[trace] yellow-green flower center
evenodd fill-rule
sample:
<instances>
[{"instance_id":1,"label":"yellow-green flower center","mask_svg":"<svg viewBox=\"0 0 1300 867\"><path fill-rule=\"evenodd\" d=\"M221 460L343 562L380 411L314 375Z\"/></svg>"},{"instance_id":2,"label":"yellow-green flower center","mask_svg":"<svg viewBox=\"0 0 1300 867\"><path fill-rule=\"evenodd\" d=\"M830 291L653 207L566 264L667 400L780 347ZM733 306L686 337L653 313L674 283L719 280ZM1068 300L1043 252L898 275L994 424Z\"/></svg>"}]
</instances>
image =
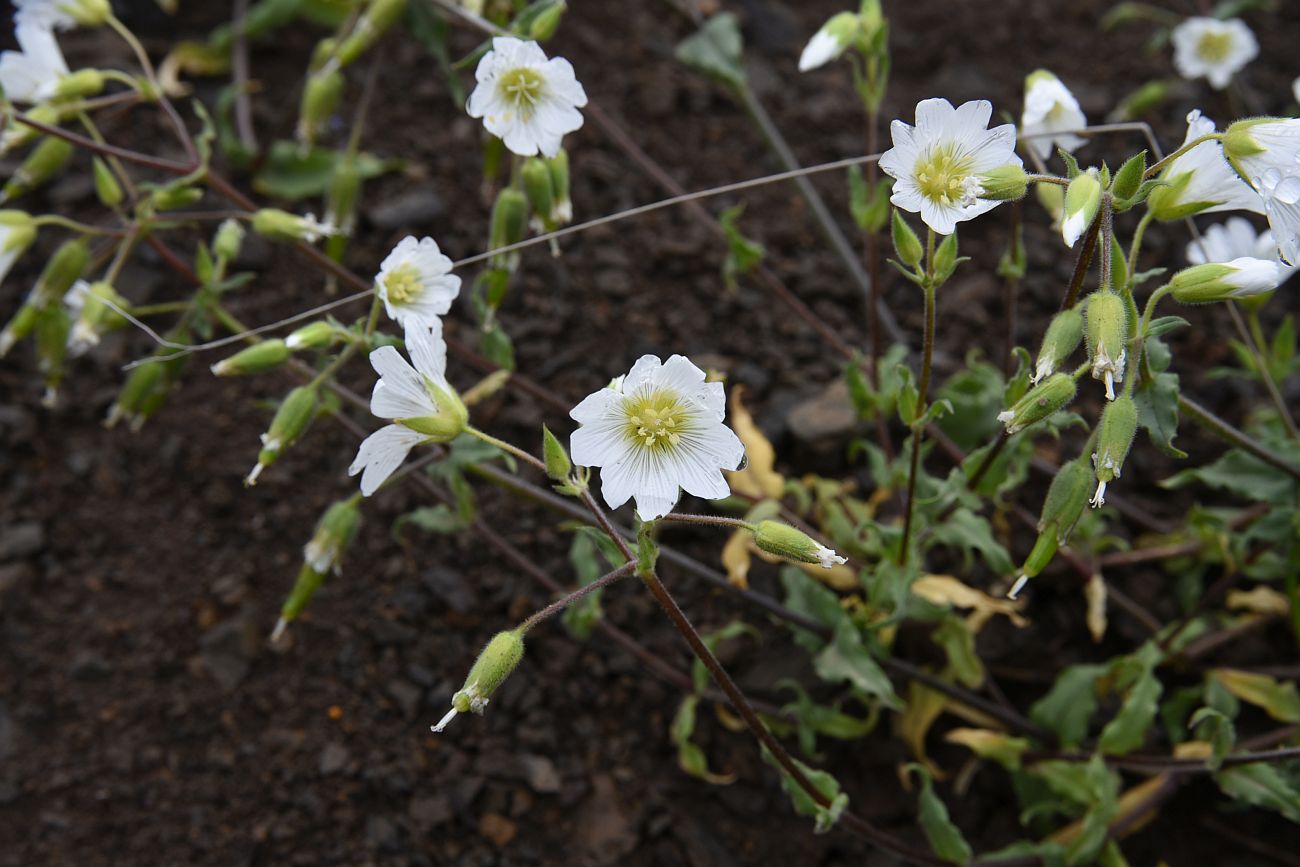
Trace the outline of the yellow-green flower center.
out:
<instances>
[{"instance_id":1,"label":"yellow-green flower center","mask_svg":"<svg viewBox=\"0 0 1300 867\"><path fill-rule=\"evenodd\" d=\"M531 115L542 95L545 83L541 74L530 67L518 67L499 75L497 87L503 98L525 117Z\"/></svg>"},{"instance_id":2,"label":"yellow-green flower center","mask_svg":"<svg viewBox=\"0 0 1300 867\"><path fill-rule=\"evenodd\" d=\"M687 408L670 392L656 391L634 397L626 406L626 436L640 447L660 452L669 450L678 445L688 422Z\"/></svg>"},{"instance_id":3,"label":"yellow-green flower center","mask_svg":"<svg viewBox=\"0 0 1300 867\"><path fill-rule=\"evenodd\" d=\"M1197 44L1197 53L1203 60L1213 63L1223 62L1229 55L1233 46L1233 36L1229 33L1218 33L1210 32L1202 35Z\"/></svg>"},{"instance_id":4,"label":"yellow-green flower center","mask_svg":"<svg viewBox=\"0 0 1300 867\"><path fill-rule=\"evenodd\" d=\"M914 175L921 194L932 201L945 206L952 205L962 199L964 194L963 183L971 175L972 160L950 145L936 145L929 148L921 155L914 167Z\"/></svg>"},{"instance_id":5,"label":"yellow-green flower center","mask_svg":"<svg viewBox=\"0 0 1300 867\"><path fill-rule=\"evenodd\" d=\"M423 293L424 287L421 281L419 269L413 264L406 263L390 271L383 281L390 303L401 305L410 303L418 298Z\"/></svg>"}]
</instances>

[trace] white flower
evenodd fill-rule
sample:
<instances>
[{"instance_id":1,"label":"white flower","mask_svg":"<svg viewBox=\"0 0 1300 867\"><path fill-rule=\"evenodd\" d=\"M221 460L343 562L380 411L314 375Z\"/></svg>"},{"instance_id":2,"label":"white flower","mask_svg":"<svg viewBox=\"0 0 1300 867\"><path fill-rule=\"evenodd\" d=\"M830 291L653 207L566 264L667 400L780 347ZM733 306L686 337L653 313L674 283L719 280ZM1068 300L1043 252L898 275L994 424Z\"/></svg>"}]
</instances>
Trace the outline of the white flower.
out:
<instances>
[{"instance_id":1,"label":"white flower","mask_svg":"<svg viewBox=\"0 0 1300 867\"><path fill-rule=\"evenodd\" d=\"M1288 265L1300 264L1300 177L1293 175L1284 176L1276 169L1269 169L1255 181L1263 200L1265 208L1280 257Z\"/></svg>"},{"instance_id":2,"label":"white flower","mask_svg":"<svg viewBox=\"0 0 1300 867\"><path fill-rule=\"evenodd\" d=\"M670 512L680 497L679 486L692 495L715 500L731 494L721 469L735 470L744 458L744 447L736 435L724 425L725 403L723 384L705 382L705 373L684 357L676 354L663 363L654 355L641 356L620 384L603 388L583 400L569 414L582 425L571 437L572 461L581 466L602 468L602 495L610 508L617 508L633 496L641 520L655 520Z\"/></svg>"},{"instance_id":3,"label":"white flower","mask_svg":"<svg viewBox=\"0 0 1300 867\"><path fill-rule=\"evenodd\" d=\"M817 68L837 58L850 46L860 30L860 19L856 14L849 12L842 12L833 16L819 29L809 41L801 54L798 65L799 72L805 72Z\"/></svg>"},{"instance_id":4,"label":"white flower","mask_svg":"<svg viewBox=\"0 0 1300 867\"><path fill-rule=\"evenodd\" d=\"M54 96L61 77L68 74L69 70L51 28L30 24L17 26L15 35L22 51L6 51L0 54L0 85L8 99L18 103L40 103Z\"/></svg>"},{"instance_id":5,"label":"white flower","mask_svg":"<svg viewBox=\"0 0 1300 867\"><path fill-rule=\"evenodd\" d=\"M1091 376L1104 382L1106 399L1112 401L1116 399L1115 385L1123 380L1126 362L1126 349L1121 348L1117 356L1112 358L1106 348L1099 344L1092 358Z\"/></svg>"},{"instance_id":6,"label":"white flower","mask_svg":"<svg viewBox=\"0 0 1300 867\"><path fill-rule=\"evenodd\" d=\"M15 7L14 20L16 28L30 25L46 29L66 30L75 26L77 21L67 10L68 3L57 0L12 0Z\"/></svg>"},{"instance_id":7,"label":"white flower","mask_svg":"<svg viewBox=\"0 0 1300 867\"><path fill-rule=\"evenodd\" d=\"M894 147L883 154L878 162L881 170L895 178L891 202L906 211L919 212L923 221L936 232L947 235L954 231L957 222L971 219L996 207L1000 201L972 198L967 180L1006 165L1022 166L1020 158L1015 155L1016 131L1012 123L987 129L993 106L987 100L972 101L955 108L945 99L927 99L917 104L915 128L897 119L892 122L891 131Z\"/></svg>"},{"instance_id":8,"label":"white flower","mask_svg":"<svg viewBox=\"0 0 1300 867\"><path fill-rule=\"evenodd\" d=\"M363 495L370 496L397 468L416 444L449 441L464 428L467 418L466 410L445 376L446 346L441 333L441 319L411 323L405 328L405 344L414 366L406 361L394 346L383 346L370 353L371 364L380 377L373 389L370 406L372 414L396 422L374 432L363 441L348 471L350 476L362 473L360 488Z\"/></svg>"},{"instance_id":9,"label":"white flower","mask_svg":"<svg viewBox=\"0 0 1300 867\"><path fill-rule=\"evenodd\" d=\"M409 235L398 244L381 263L381 269L375 280L377 290L390 317L404 325L414 321L434 321L447 312L460 290L461 278L451 273L452 261L441 252L436 242L428 237L419 240Z\"/></svg>"},{"instance_id":10,"label":"white flower","mask_svg":"<svg viewBox=\"0 0 1300 867\"><path fill-rule=\"evenodd\" d=\"M100 343L100 336L92 324L80 317L91 293L91 286L87 281L78 279L62 299L69 316L74 322L67 338L67 351L71 357L79 357Z\"/></svg>"},{"instance_id":11,"label":"white flower","mask_svg":"<svg viewBox=\"0 0 1300 867\"><path fill-rule=\"evenodd\" d=\"M1259 54L1258 44L1251 30L1238 18L1225 21L1207 17L1193 17L1185 20L1172 30L1171 39L1174 49L1174 63L1180 75L1188 79L1206 77L1214 89L1224 89L1234 75Z\"/></svg>"},{"instance_id":12,"label":"white flower","mask_svg":"<svg viewBox=\"0 0 1300 867\"><path fill-rule=\"evenodd\" d=\"M1258 192L1238 174L1226 158L1223 144L1212 140L1201 143L1180 156L1162 171L1160 178L1169 185L1152 191L1151 206L1161 220L1180 219L1191 214L1238 210L1265 213L1264 203ZM1214 121L1203 116L1199 110L1194 110L1187 115L1188 128L1183 145L1213 133L1217 130Z\"/></svg>"},{"instance_id":13,"label":"white flower","mask_svg":"<svg viewBox=\"0 0 1300 867\"><path fill-rule=\"evenodd\" d=\"M508 149L522 156L531 156L541 152L544 156L553 157L558 153L563 135L581 128L584 119L577 109L587 103L586 93L576 78L571 64L563 58L548 59L536 42L527 42L511 37L495 37L492 48L482 58L475 73L478 84L469 97L467 109L470 117L483 118L485 129L501 138Z\"/></svg>"},{"instance_id":14,"label":"white flower","mask_svg":"<svg viewBox=\"0 0 1300 867\"><path fill-rule=\"evenodd\" d=\"M1248 179L1260 196L1282 258L1289 263L1300 262L1300 119L1263 117L1237 121L1229 127L1224 136L1225 151L1241 174Z\"/></svg>"},{"instance_id":15,"label":"white flower","mask_svg":"<svg viewBox=\"0 0 1300 867\"><path fill-rule=\"evenodd\" d=\"M1021 120L1020 134L1041 159L1048 159L1056 146L1071 153L1085 143L1085 139L1070 132L1087 126L1087 120L1074 96L1056 76L1046 70L1039 70L1026 78L1025 105Z\"/></svg>"},{"instance_id":16,"label":"white flower","mask_svg":"<svg viewBox=\"0 0 1300 867\"><path fill-rule=\"evenodd\" d=\"M1224 264L1232 270L1219 278L1234 288L1227 294L1233 298L1242 298L1272 292L1278 287L1282 270L1277 260L1272 258L1263 259L1248 256L1236 258Z\"/></svg>"},{"instance_id":17,"label":"white flower","mask_svg":"<svg viewBox=\"0 0 1300 867\"><path fill-rule=\"evenodd\" d=\"M1200 239L1189 242L1186 249L1186 257L1191 264L1225 263L1245 257L1279 262L1279 285L1300 269L1300 265L1287 265L1278 260L1278 249L1270 230L1257 233L1251 222L1241 217L1230 217L1225 223L1212 225L1204 230Z\"/></svg>"}]
</instances>

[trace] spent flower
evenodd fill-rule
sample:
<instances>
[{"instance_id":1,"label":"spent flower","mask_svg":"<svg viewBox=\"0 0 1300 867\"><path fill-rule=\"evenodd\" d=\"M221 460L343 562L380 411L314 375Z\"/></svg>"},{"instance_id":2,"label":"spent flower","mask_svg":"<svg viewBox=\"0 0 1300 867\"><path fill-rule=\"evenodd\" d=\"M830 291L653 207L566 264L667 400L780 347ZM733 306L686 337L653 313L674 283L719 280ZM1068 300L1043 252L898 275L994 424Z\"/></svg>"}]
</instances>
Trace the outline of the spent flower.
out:
<instances>
[{"instance_id":1,"label":"spent flower","mask_svg":"<svg viewBox=\"0 0 1300 867\"><path fill-rule=\"evenodd\" d=\"M617 508L633 497L640 518L649 522L670 512L680 497L679 488L705 499L722 499L731 493L721 470L735 470L744 459L744 448L737 435L724 425L725 399L722 383L706 382L705 373L688 359L676 354L663 364L657 356L643 355L626 376L588 396L569 413L581 426L571 437L572 460L580 466L601 468L603 497L610 508Z\"/></svg>"},{"instance_id":2,"label":"spent flower","mask_svg":"<svg viewBox=\"0 0 1300 867\"><path fill-rule=\"evenodd\" d=\"M580 128L584 121L578 109L587 104L587 96L568 61L559 57L549 59L537 43L509 37L497 37L492 40L492 47L479 62L475 75L478 83L468 100L467 110L471 117L482 118L487 131L501 138L508 149L522 156L541 154L550 158L558 154L563 136Z\"/></svg>"},{"instance_id":3,"label":"spent flower","mask_svg":"<svg viewBox=\"0 0 1300 867\"><path fill-rule=\"evenodd\" d=\"M955 231L956 223L974 218L997 206L998 200L979 198L983 189L981 175L1009 165L1019 166L1023 164L1015 153L1016 131L1013 124L987 129L993 106L985 100L967 102L955 109L946 99L925 99L917 105L915 127L897 119L890 125L894 147L882 154L879 163L881 170L895 179L891 200L895 206L921 215L922 220L937 233L948 235Z\"/></svg>"}]
</instances>

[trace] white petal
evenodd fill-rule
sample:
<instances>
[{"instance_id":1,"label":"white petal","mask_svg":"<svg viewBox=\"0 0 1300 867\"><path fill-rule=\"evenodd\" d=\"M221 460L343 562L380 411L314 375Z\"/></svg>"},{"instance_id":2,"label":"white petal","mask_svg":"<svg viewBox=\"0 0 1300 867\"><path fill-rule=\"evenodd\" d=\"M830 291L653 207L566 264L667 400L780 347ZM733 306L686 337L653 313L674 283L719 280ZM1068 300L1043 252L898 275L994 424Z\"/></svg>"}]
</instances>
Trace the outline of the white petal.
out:
<instances>
[{"instance_id":1,"label":"white petal","mask_svg":"<svg viewBox=\"0 0 1300 867\"><path fill-rule=\"evenodd\" d=\"M621 401L623 396L619 391L611 388L602 388L585 398L570 411L570 417L582 424L596 423L606 417Z\"/></svg>"},{"instance_id":2,"label":"white petal","mask_svg":"<svg viewBox=\"0 0 1300 867\"><path fill-rule=\"evenodd\" d=\"M414 446L427 440L425 436L402 426L394 424L386 426L371 434L361 443L356 457L348 470L349 476L362 472L360 487L363 496L370 496L401 464Z\"/></svg>"}]
</instances>

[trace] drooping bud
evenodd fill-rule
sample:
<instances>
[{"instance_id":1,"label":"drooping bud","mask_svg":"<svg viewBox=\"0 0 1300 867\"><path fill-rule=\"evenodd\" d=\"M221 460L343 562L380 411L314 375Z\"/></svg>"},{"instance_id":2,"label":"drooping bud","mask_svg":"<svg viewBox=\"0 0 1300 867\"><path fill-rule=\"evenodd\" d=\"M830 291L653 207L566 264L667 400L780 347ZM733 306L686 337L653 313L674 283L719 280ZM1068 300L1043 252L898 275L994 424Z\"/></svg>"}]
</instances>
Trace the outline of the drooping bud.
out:
<instances>
[{"instance_id":1,"label":"drooping bud","mask_svg":"<svg viewBox=\"0 0 1300 867\"><path fill-rule=\"evenodd\" d=\"M34 243L37 233L37 226L30 214L19 210L0 210L0 282L4 279L15 262Z\"/></svg>"},{"instance_id":2,"label":"drooping bud","mask_svg":"<svg viewBox=\"0 0 1300 867\"><path fill-rule=\"evenodd\" d=\"M452 696L452 709L435 725L431 727L434 732L441 732L456 715L472 712L481 715L485 710L491 695L495 692L518 665L524 654L523 629L516 629L497 633L485 647L471 669L462 688Z\"/></svg>"},{"instance_id":3,"label":"drooping bud","mask_svg":"<svg viewBox=\"0 0 1300 867\"><path fill-rule=\"evenodd\" d=\"M303 563L294 586L282 606L279 619L271 636L272 641L278 640L286 627L302 613L328 573L339 574L342 556L353 541L360 524L359 496L333 503L318 520L313 536L303 548Z\"/></svg>"},{"instance_id":4,"label":"drooping bud","mask_svg":"<svg viewBox=\"0 0 1300 867\"><path fill-rule=\"evenodd\" d=\"M1064 189L1060 186L1053 183L1040 182L1035 184L1036 197L1052 219L1054 224L1059 224L1063 216L1064 204Z\"/></svg>"},{"instance_id":5,"label":"drooping bud","mask_svg":"<svg viewBox=\"0 0 1300 867\"><path fill-rule=\"evenodd\" d=\"M543 454L547 475L553 480L559 482L566 482L572 470L572 462L563 446L547 426L543 426Z\"/></svg>"},{"instance_id":6,"label":"drooping bud","mask_svg":"<svg viewBox=\"0 0 1300 867\"><path fill-rule=\"evenodd\" d=\"M1092 365L1092 377L1105 382L1107 400L1115 400L1114 384L1123 380L1125 370L1128 312L1120 295L1104 290L1092 294L1086 301L1086 329L1087 349Z\"/></svg>"},{"instance_id":7,"label":"drooping bud","mask_svg":"<svg viewBox=\"0 0 1300 867\"><path fill-rule=\"evenodd\" d=\"M220 224L213 240L213 249L216 256L221 259L227 261L235 259L239 254L245 234L245 229L239 221L234 219L227 219Z\"/></svg>"},{"instance_id":8,"label":"drooping bud","mask_svg":"<svg viewBox=\"0 0 1300 867\"><path fill-rule=\"evenodd\" d=\"M1053 529L1039 532L1033 547L1023 563L1018 577L1006 594L1009 599L1016 599L1029 580L1037 576L1053 559L1059 547L1057 535Z\"/></svg>"},{"instance_id":9,"label":"drooping bud","mask_svg":"<svg viewBox=\"0 0 1300 867\"><path fill-rule=\"evenodd\" d=\"M1086 460L1081 457L1062 466L1053 479L1044 502L1037 528L1041 533L1054 528L1059 544L1065 544L1088 503L1092 475Z\"/></svg>"},{"instance_id":10,"label":"drooping bud","mask_svg":"<svg viewBox=\"0 0 1300 867\"><path fill-rule=\"evenodd\" d=\"M529 38L535 41L543 42L553 37L567 8L567 3L562 0L555 0L539 10L528 26Z\"/></svg>"},{"instance_id":11,"label":"drooping bud","mask_svg":"<svg viewBox=\"0 0 1300 867\"><path fill-rule=\"evenodd\" d=\"M523 185L532 209L544 223L548 223L555 204L554 191L552 185L551 174L544 160L533 156L525 161L521 170Z\"/></svg>"},{"instance_id":12,"label":"drooping bud","mask_svg":"<svg viewBox=\"0 0 1300 867\"><path fill-rule=\"evenodd\" d=\"M335 58L342 67L352 63L373 46L383 34L406 9L406 0L371 0L365 11L359 18L351 34L339 45Z\"/></svg>"},{"instance_id":13,"label":"drooping bud","mask_svg":"<svg viewBox=\"0 0 1300 867\"><path fill-rule=\"evenodd\" d=\"M1252 133L1252 128L1264 124L1273 124L1284 126L1292 119L1272 117L1255 117L1236 121L1228 126L1222 136L1222 143L1225 154L1230 161L1237 161L1264 153L1267 149Z\"/></svg>"},{"instance_id":14,"label":"drooping bud","mask_svg":"<svg viewBox=\"0 0 1300 867\"><path fill-rule=\"evenodd\" d=\"M979 191L976 196L983 199L1001 201L1013 201L1021 199L1026 195L1028 187L1028 175L1021 165L1005 165L978 176Z\"/></svg>"},{"instance_id":15,"label":"drooping bud","mask_svg":"<svg viewBox=\"0 0 1300 867\"><path fill-rule=\"evenodd\" d=\"M546 164L551 176L551 186L554 202L550 216L552 226L564 225L572 221L572 204L570 198L570 166L567 151L561 148L555 156L547 159Z\"/></svg>"},{"instance_id":16,"label":"drooping bud","mask_svg":"<svg viewBox=\"0 0 1300 867\"><path fill-rule=\"evenodd\" d=\"M98 281L89 285L79 280L68 294L77 294L80 307L69 337L68 350L75 357L83 354L98 343L102 334L125 325L126 321L121 312L129 309L129 302L106 281Z\"/></svg>"},{"instance_id":17,"label":"drooping bud","mask_svg":"<svg viewBox=\"0 0 1300 867\"><path fill-rule=\"evenodd\" d=\"M52 178L67 162L73 151L73 145L64 139L48 136L39 143L14 172L0 193L0 201L10 200L39 188Z\"/></svg>"},{"instance_id":18,"label":"drooping bud","mask_svg":"<svg viewBox=\"0 0 1300 867\"><path fill-rule=\"evenodd\" d=\"M102 91L105 83L105 77L99 70L87 68L61 76L54 91L54 98L59 100L70 101L96 95Z\"/></svg>"},{"instance_id":19,"label":"drooping bud","mask_svg":"<svg viewBox=\"0 0 1300 867\"><path fill-rule=\"evenodd\" d=\"M524 193L512 187L507 187L500 192L493 206L490 219L489 248L494 250L517 243L523 239L528 217L528 200ZM492 267L513 271L518 264L519 256L517 252L493 256Z\"/></svg>"},{"instance_id":20,"label":"drooping bud","mask_svg":"<svg viewBox=\"0 0 1300 867\"><path fill-rule=\"evenodd\" d=\"M285 340L277 339L266 339L253 344L237 353L214 364L210 368L212 373L217 376L232 376L252 374L275 368L287 361L291 352Z\"/></svg>"},{"instance_id":21,"label":"drooping bud","mask_svg":"<svg viewBox=\"0 0 1300 867\"><path fill-rule=\"evenodd\" d=\"M1097 485L1096 491L1089 504L1098 508L1104 504L1104 495L1108 483L1120 477L1122 466L1135 436L1137 425L1137 408L1132 398L1126 393L1108 404L1103 412L1097 434L1096 449L1092 457Z\"/></svg>"},{"instance_id":22,"label":"drooping bud","mask_svg":"<svg viewBox=\"0 0 1300 867\"><path fill-rule=\"evenodd\" d=\"M763 520L754 527L753 538L756 545L760 550L794 561L819 565L826 569L847 562L847 559L813 539L807 534L793 526L773 520Z\"/></svg>"},{"instance_id":23,"label":"drooping bud","mask_svg":"<svg viewBox=\"0 0 1300 867\"><path fill-rule=\"evenodd\" d=\"M892 211L891 233L895 254L900 262L908 268L917 268L924 254L924 250L918 236L902 216L897 208Z\"/></svg>"},{"instance_id":24,"label":"drooping bud","mask_svg":"<svg viewBox=\"0 0 1300 867\"><path fill-rule=\"evenodd\" d=\"M801 54L798 65L799 71L804 72L817 68L837 58L847 50L861 34L861 26L859 16L850 12L841 12L828 19L808 42Z\"/></svg>"},{"instance_id":25,"label":"drooping bud","mask_svg":"<svg viewBox=\"0 0 1300 867\"><path fill-rule=\"evenodd\" d=\"M97 196L104 205L110 208L115 208L121 204L124 196L122 187L105 161L96 156L92 161L94 180Z\"/></svg>"},{"instance_id":26,"label":"drooping bud","mask_svg":"<svg viewBox=\"0 0 1300 867\"><path fill-rule=\"evenodd\" d=\"M291 351L320 348L328 345L337 337L337 329L332 323L325 321L317 321L304 326L296 330L287 336L284 341L286 347Z\"/></svg>"},{"instance_id":27,"label":"drooping bud","mask_svg":"<svg viewBox=\"0 0 1300 867\"><path fill-rule=\"evenodd\" d=\"M111 8L109 0L63 0L58 5L59 9L72 17L80 26L99 26L105 24L111 15Z\"/></svg>"},{"instance_id":28,"label":"drooping bud","mask_svg":"<svg viewBox=\"0 0 1300 867\"><path fill-rule=\"evenodd\" d=\"M940 283L945 282L954 271L958 261L958 233L954 231L944 237L935 251L933 258L930 264L935 279Z\"/></svg>"},{"instance_id":29,"label":"drooping bud","mask_svg":"<svg viewBox=\"0 0 1300 867\"><path fill-rule=\"evenodd\" d=\"M1092 223L1098 213L1102 196L1102 188L1097 169L1092 168L1074 177L1066 190L1064 199L1061 231L1067 246L1072 248L1084 232Z\"/></svg>"},{"instance_id":30,"label":"drooping bud","mask_svg":"<svg viewBox=\"0 0 1300 867\"><path fill-rule=\"evenodd\" d=\"M1015 434L1026 427L1044 419L1068 405L1074 398L1077 390L1073 377L1063 373L1057 373L1032 388L1009 409L998 414L997 420L1006 425L1006 434Z\"/></svg>"},{"instance_id":31,"label":"drooping bud","mask_svg":"<svg viewBox=\"0 0 1300 867\"><path fill-rule=\"evenodd\" d=\"M151 206L158 211L167 211L183 209L195 205L203 198L204 192L201 188L194 186L183 185L179 186L167 186L156 189L149 195L148 200Z\"/></svg>"},{"instance_id":32,"label":"drooping bud","mask_svg":"<svg viewBox=\"0 0 1300 867\"><path fill-rule=\"evenodd\" d=\"M326 210L329 223L338 227L340 236L350 236L355 226L357 203L362 183L362 176L355 157L349 153L339 157L334 169L328 193Z\"/></svg>"},{"instance_id":33,"label":"drooping bud","mask_svg":"<svg viewBox=\"0 0 1300 867\"><path fill-rule=\"evenodd\" d=\"M1193 266L1178 272L1168 283L1170 292L1175 299L1185 304L1197 304L1246 298L1272 292L1277 288L1280 282L1281 272L1278 262L1248 257L1241 257L1226 263L1210 263Z\"/></svg>"},{"instance_id":34,"label":"drooping bud","mask_svg":"<svg viewBox=\"0 0 1300 867\"><path fill-rule=\"evenodd\" d=\"M42 405L50 409L57 405L58 390L62 381L71 322L68 311L62 304L52 304L42 310L37 317L35 331L37 355L40 369L44 375L45 393L42 399Z\"/></svg>"},{"instance_id":35,"label":"drooping bud","mask_svg":"<svg viewBox=\"0 0 1300 867\"><path fill-rule=\"evenodd\" d=\"M132 430L138 430L153 411L160 405L167 387L167 372L164 361L149 361L131 369L123 386L107 414L105 426L111 428L124 418L129 421Z\"/></svg>"},{"instance_id":36,"label":"drooping bud","mask_svg":"<svg viewBox=\"0 0 1300 867\"><path fill-rule=\"evenodd\" d=\"M1036 360L1035 372L1031 378L1031 383L1037 383L1058 370L1063 362L1078 348L1082 340L1084 327L1083 315L1077 306L1058 313L1052 320L1046 332Z\"/></svg>"},{"instance_id":37,"label":"drooping bud","mask_svg":"<svg viewBox=\"0 0 1300 867\"><path fill-rule=\"evenodd\" d=\"M298 141L305 146L311 145L337 108L345 84L342 72L333 66L311 73L304 85L296 134Z\"/></svg>"},{"instance_id":38,"label":"drooping bud","mask_svg":"<svg viewBox=\"0 0 1300 867\"><path fill-rule=\"evenodd\" d=\"M464 432L469 419L469 411L454 388L449 385L443 386L427 379L424 386L438 409L437 415L396 419L398 423L429 438L429 442L438 443L450 442Z\"/></svg>"},{"instance_id":39,"label":"drooping bud","mask_svg":"<svg viewBox=\"0 0 1300 867\"><path fill-rule=\"evenodd\" d=\"M264 468L272 463L301 436L315 415L317 403L317 391L312 385L295 387L281 403L267 431L261 435L262 446L256 465L244 481L246 485L254 485Z\"/></svg>"},{"instance_id":40,"label":"drooping bud","mask_svg":"<svg viewBox=\"0 0 1300 867\"><path fill-rule=\"evenodd\" d=\"M338 229L327 222L318 222L311 213L300 216L279 209L263 208L254 213L251 226L256 233L273 240L291 242L302 241L308 243L313 243L322 237L334 234Z\"/></svg>"}]
</instances>

